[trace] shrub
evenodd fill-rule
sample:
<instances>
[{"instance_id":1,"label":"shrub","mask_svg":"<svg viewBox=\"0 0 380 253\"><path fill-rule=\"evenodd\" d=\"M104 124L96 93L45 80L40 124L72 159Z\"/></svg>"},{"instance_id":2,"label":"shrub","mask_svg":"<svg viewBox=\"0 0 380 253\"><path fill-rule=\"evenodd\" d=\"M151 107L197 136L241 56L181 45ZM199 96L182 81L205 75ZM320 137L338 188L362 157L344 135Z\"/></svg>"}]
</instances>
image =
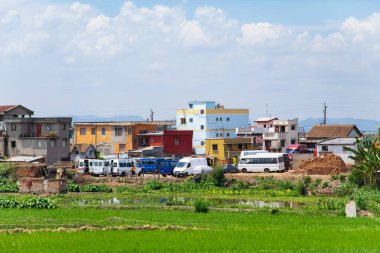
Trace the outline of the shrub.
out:
<instances>
[{"instance_id":1,"label":"shrub","mask_svg":"<svg viewBox=\"0 0 380 253\"><path fill-rule=\"evenodd\" d=\"M80 192L104 192L108 193L112 192L112 187L105 185L93 185L90 184L86 185L80 186Z\"/></svg>"},{"instance_id":2,"label":"shrub","mask_svg":"<svg viewBox=\"0 0 380 253\"><path fill-rule=\"evenodd\" d=\"M340 197L349 196L350 196L354 193L355 189L355 186L349 183L345 183L334 189L334 194L335 194Z\"/></svg>"},{"instance_id":3,"label":"shrub","mask_svg":"<svg viewBox=\"0 0 380 253\"><path fill-rule=\"evenodd\" d=\"M194 204L195 212L202 213L207 213L208 211L208 206L209 206L208 202L204 200L199 199L194 202Z\"/></svg>"},{"instance_id":4,"label":"shrub","mask_svg":"<svg viewBox=\"0 0 380 253\"><path fill-rule=\"evenodd\" d=\"M359 209L363 210L367 210L368 209L369 199L368 201L368 196L364 194L364 193L360 191L356 191L354 194L354 199Z\"/></svg>"},{"instance_id":5,"label":"shrub","mask_svg":"<svg viewBox=\"0 0 380 253\"><path fill-rule=\"evenodd\" d=\"M329 187L329 183L327 182L323 182L322 187L322 189Z\"/></svg>"},{"instance_id":6,"label":"shrub","mask_svg":"<svg viewBox=\"0 0 380 253\"><path fill-rule=\"evenodd\" d=\"M7 163L0 163L0 178L10 181L14 182L16 181L15 166L14 168L13 164Z\"/></svg>"},{"instance_id":7,"label":"shrub","mask_svg":"<svg viewBox=\"0 0 380 253\"><path fill-rule=\"evenodd\" d=\"M15 183L11 183L13 184L0 184L0 193L17 193L19 190L19 186Z\"/></svg>"},{"instance_id":8,"label":"shrub","mask_svg":"<svg viewBox=\"0 0 380 253\"><path fill-rule=\"evenodd\" d=\"M364 172L358 168L354 168L349 176L349 181L354 184L360 187L365 185L365 178L366 176Z\"/></svg>"},{"instance_id":9,"label":"shrub","mask_svg":"<svg viewBox=\"0 0 380 253\"><path fill-rule=\"evenodd\" d=\"M218 166L214 168L211 173L211 176L214 182L214 185L217 186L224 186L225 180L224 169L220 166Z\"/></svg>"},{"instance_id":10,"label":"shrub","mask_svg":"<svg viewBox=\"0 0 380 253\"><path fill-rule=\"evenodd\" d=\"M25 196L23 197L0 197L0 208L27 208L32 209L30 208L43 209L52 209L56 208L56 206L54 202L48 198L43 197Z\"/></svg>"},{"instance_id":11,"label":"shrub","mask_svg":"<svg viewBox=\"0 0 380 253\"><path fill-rule=\"evenodd\" d=\"M271 214L274 215L279 213L279 209L278 208L274 208L272 209L271 210Z\"/></svg>"},{"instance_id":12,"label":"shrub","mask_svg":"<svg viewBox=\"0 0 380 253\"><path fill-rule=\"evenodd\" d=\"M247 182L243 181L237 181L234 185L233 183L232 189L235 190L240 190L249 189L249 184Z\"/></svg>"},{"instance_id":13,"label":"shrub","mask_svg":"<svg viewBox=\"0 0 380 253\"><path fill-rule=\"evenodd\" d=\"M341 183L344 183L346 180L346 176L344 175L339 175L339 179Z\"/></svg>"},{"instance_id":14,"label":"shrub","mask_svg":"<svg viewBox=\"0 0 380 253\"><path fill-rule=\"evenodd\" d=\"M80 192L80 188L79 185L72 183L68 183L67 186L67 190L70 192Z\"/></svg>"},{"instance_id":15,"label":"shrub","mask_svg":"<svg viewBox=\"0 0 380 253\"><path fill-rule=\"evenodd\" d=\"M159 190L163 188L163 184L160 182L156 180L152 180L148 181L144 187L145 189L150 190Z\"/></svg>"}]
</instances>

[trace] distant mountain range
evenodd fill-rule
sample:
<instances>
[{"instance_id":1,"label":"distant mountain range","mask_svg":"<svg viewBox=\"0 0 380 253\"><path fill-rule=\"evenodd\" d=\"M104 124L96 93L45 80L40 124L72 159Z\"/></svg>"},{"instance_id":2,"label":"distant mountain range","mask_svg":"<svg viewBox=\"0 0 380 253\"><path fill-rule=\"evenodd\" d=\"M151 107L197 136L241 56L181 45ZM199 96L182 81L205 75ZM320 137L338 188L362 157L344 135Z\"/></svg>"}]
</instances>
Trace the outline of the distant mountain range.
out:
<instances>
[{"instance_id":1,"label":"distant mountain range","mask_svg":"<svg viewBox=\"0 0 380 253\"><path fill-rule=\"evenodd\" d=\"M378 128L380 125L380 121L364 119L350 118L328 118L327 120L327 124L354 124L363 132L373 132L377 133L378 132ZM308 118L303 120L299 120L299 126L304 128L306 132L310 130L313 125L320 124L323 122L323 118Z\"/></svg>"},{"instance_id":2,"label":"distant mountain range","mask_svg":"<svg viewBox=\"0 0 380 253\"><path fill-rule=\"evenodd\" d=\"M145 121L146 119L140 116L136 115L118 115L110 117L100 117L93 115L83 115L79 116L72 116L73 120L73 122L102 122L121 121Z\"/></svg>"}]
</instances>

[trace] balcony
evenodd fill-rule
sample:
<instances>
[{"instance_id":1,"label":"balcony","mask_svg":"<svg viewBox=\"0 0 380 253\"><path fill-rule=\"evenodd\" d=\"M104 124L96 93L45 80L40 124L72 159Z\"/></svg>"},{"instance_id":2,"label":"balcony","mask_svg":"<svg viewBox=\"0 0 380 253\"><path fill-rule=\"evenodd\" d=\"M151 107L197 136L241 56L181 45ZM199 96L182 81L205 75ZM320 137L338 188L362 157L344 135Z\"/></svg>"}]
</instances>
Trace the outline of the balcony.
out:
<instances>
[{"instance_id":1,"label":"balcony","mask_svg":"<svg viewBox=\"0 0 380 253\"><path fill-rule=\"evenodd\" d=\"M53 131L49 131L51 132L40 133L42 134L38 135L35 133L20 134L19 137L21 139L34 138L51 139L55 139L59 138L58 133Z\"/></svg>"},{"instance_id":2,"label":"balcony","mask_svg":"<svg viewBox=\"0 0 380 253\"><path fill-rule=\"evenodd\" d=\"M269 147L273 150L274 149L280 149L281 147L281 145L280 141L272 141L271 143L271 147Z\"/></svg>"},{"instance_id":3,"label":"balcony","mask_svg":"<svg viewBox=\"0 0 380 253\"><path fill-rule=\"evenodd\" d=\"M276 132L274 133L264 133L263 136L263 140L275 140L286 139L287 137L287 133L285 132Z\"/></svg>"}]
</instances>

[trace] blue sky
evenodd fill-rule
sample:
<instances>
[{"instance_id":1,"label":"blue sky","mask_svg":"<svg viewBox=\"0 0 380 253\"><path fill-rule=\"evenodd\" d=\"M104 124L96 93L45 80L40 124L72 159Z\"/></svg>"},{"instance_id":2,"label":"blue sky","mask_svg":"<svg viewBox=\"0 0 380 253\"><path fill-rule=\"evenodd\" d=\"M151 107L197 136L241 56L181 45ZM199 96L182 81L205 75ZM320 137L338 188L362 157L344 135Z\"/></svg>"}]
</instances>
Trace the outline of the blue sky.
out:
<instances>
[{"instance_id":1,"label":"blue sky","mask_svg":"<svg viewBox=\"0 0 380 253\"><path fill-rule=\"evenodd\" d=\"M267 103L271 115L281 118L322 117L323 102L328 103L328 117L354 117L380 120L380 103L378 97L380 93L380 1L298 1L292 0L242 1L198 0L176 1L142 0L129 2L125 1L85 0L79 1L57 0L1 0L0 5L0 67L2 71L0 104L22 104L34 110L38 115L80 115L93 114L103 116L126 114L135 114L147 117L151 107L158 119L171 119L175 117L175 110L186 106L189 100L214 100L230 108L250 108L251 120L265 115Z\"/></svg>"}]
</instances>

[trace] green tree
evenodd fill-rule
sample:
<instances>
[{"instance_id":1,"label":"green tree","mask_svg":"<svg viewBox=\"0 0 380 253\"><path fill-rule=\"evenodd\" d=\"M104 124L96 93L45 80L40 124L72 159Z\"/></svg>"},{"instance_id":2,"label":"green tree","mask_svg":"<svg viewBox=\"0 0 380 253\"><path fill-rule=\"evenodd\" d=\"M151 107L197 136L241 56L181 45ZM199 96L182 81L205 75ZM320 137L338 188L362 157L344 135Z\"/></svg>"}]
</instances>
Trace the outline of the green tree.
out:
<instances>
[{"instance_id":1,"label":"green tree","mask_svg":"<svg viewBox=\"0 0 380 253\"><path fill-rule=\"evenodd\" d=\"M353 155L349 157L355 161L355 166L354 164L353 170L350 176L352 182L361 185L361 184L368 185L374 187L376 183L375 172L380 169L380 150L376 146L376 140L361 140L357 139L356 142L357 148L355 149L350 148L346 147L345 150L353 153Z\"/></svg>"}]
</instances>

